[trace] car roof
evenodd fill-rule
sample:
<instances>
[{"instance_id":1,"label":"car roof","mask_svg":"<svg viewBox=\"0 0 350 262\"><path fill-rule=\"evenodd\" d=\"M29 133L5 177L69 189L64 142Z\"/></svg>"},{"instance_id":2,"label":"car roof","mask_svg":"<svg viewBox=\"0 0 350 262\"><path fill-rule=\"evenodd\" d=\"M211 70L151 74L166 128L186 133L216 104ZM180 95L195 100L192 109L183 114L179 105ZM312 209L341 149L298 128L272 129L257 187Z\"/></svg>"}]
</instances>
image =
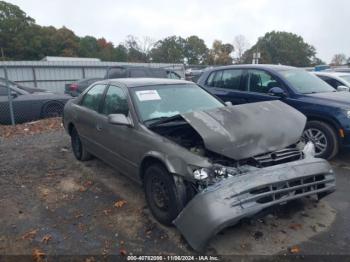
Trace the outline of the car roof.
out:
<instances>
[{"instance_id":1,"label":"car roof","mask_svg":"<svg viewBox=\"0 0 350 262\"><path fill-rule=\"evenodd\" d=\"M175 79L159 78L120 78L116 79L110 79L99 82L102 83L107 83L119 85L122 85L128 88L157 85L165 85L186 84L194 84L193 82L182 80Z\"/></svg>"},{"instance_id":2,"label":"car roof","mask_svg":"<svg viewBox=\"0 0 350 262\"><path fill-rule=\"evenodd\" d=\"M239 65L233 65L214 67L209 68L206 70L215 70L240 68L259 69L264 69L279 70L283 70L298 69L295 67L283 65L267 64L241 64Z\"/></svg>"},{"instance_id":3,"label":"car roof","mask_svg":"<svg viewBox=\"0 0 350 262\"><path fill-rule=\"evenodd\" d=\"M312 72L315 73L317 75L331 76L335 76L339 77L341 76L350 75L350 73L342 72L338 72L331 71L327 72Z\"/></svg>"}]
</instances>

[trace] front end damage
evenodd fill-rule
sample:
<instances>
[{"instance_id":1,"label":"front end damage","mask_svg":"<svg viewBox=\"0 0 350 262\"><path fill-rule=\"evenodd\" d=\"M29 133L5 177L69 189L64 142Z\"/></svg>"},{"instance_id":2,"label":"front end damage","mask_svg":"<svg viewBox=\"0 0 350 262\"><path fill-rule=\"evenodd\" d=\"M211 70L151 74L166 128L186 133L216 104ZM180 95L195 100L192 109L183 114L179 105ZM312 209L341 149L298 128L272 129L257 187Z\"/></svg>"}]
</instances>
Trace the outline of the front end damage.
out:
<instances>
[{"instance_id":1,"label":"front end damage","mask_svg":"<svg viewBox=\"0 0 350 262\"><path fill-rule=\"evenodd\" d=\"M243 174L226 178L206 188L197 194L186 206L175 220L174 223L188 242L195 250L199 251L203 249L210 238L226 227L236 224L240 220L244 218L250 217L271 206L281 204L296 199L311 195L324 196L335 190L335 176L328 162L322 159L310 158L306 158L302 160L259 169L254 169Z\"/></svg>"},{"instance_id":2,"label":"front end damage","mask_svg":"<svg viewBox=\"0 0 350 262\"><path fill-rule=\"evenodd\" d=\"M201 250L206 244L209 239L225 227L236 224L240 220L254 215L269 207L285 203L289 201L311 195L322 197L335 190L335 176L330 166L326 160L314 158L314 147L313 143L303 144L300 139L306 123L306 117L295 109L279 101L264 102L218 108L211 110L192 112L175 116L158 122L148 127L153 131L179 145L184 149L206 160L210 165L205 165L189 157L184 160L188 173L182 175L185 179L188 203L174 221L176 225L191 246L196 250Z\"/></svg>"}]
</instances>

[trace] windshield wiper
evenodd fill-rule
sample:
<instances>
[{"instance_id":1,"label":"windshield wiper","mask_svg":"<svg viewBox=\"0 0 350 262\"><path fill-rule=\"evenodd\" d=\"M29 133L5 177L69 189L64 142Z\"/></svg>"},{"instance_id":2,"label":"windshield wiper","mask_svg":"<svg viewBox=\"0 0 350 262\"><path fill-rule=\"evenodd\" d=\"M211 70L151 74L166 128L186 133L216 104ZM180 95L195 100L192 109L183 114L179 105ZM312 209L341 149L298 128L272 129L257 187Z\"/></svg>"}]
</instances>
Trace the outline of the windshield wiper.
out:
<instances>
[{"instance_id":1,"label":"windshield wiper","mask_svg":"<svg viewBox=\"0 0 350 262\"><path fill-rule=\"evenodd\" d=\"M181 115L177 114L172 116L167 117L163 116L164 117L160 117L149 119L143 122L145 123L153 121L151 122L154 122L147 125L150 127L151 127L163 124L164 123L172 122L174 120L179 120L179 116Z\"/></svg>"},{"instance_id":2,"label":"windshield wiper","mask_svg":"<svg viewBox=\"0 0 350 262\"><path fill-rule=\"evenodd\" d=\"M153 126L153 125L158 123L159 122L164 122L162 121L171 117L161 116L163 117L158 117L145 120L144 123L146 124L150 123L149 126Z\"/></svg>"}]
</instances>

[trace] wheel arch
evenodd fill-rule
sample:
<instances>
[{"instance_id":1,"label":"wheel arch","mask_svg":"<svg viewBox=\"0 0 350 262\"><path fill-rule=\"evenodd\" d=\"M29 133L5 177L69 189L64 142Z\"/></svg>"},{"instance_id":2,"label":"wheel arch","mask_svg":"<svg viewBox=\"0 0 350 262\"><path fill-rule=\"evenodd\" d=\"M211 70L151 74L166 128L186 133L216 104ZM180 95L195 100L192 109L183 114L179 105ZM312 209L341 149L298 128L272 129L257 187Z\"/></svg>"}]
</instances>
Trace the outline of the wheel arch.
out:
<instances>
[{"instance_id":1,"label":"wheel arch","mask_svg":"<svg viewBox=\"0 0 350 262\"><path fill-rule=\"evenodd\" d=\"M318 121L323 122L329 125L334 131L338 140L339 140L339 130L341 127L339 123L334 119L327 117L321 116L309 115L311 116L307 116L307 122L314 121Z\"/></svg>"},{"instance_id":2,"label":"wheel arch","mask_svg":"<svg viewBox=\"0 0 350 262\"><path fill-rule=\"evenodd\" d=\"M141 162L139 170L139 176L142 183L143 183L144 179L145 172L148 167L154 164L158 164L163 166L169 173L174 173L174 169L161 155L154 152L153 152L144 156L144 157Z\"/></svg>"},{"instance_id":3,"label":"wheel arch","mask_svg":"<svg viewBox=\"0 0 350 262\"><path fill-rule=\"evenodd\" d=\"M64 103L60 101L56 100L49 100L42 104L41 109L41 113L40 111L41 117L45 117L45 109L49 106L47 105L54 104L59 104L62 108L62 115L63 113L64 107Z\"/></svg>"}]
</instances>

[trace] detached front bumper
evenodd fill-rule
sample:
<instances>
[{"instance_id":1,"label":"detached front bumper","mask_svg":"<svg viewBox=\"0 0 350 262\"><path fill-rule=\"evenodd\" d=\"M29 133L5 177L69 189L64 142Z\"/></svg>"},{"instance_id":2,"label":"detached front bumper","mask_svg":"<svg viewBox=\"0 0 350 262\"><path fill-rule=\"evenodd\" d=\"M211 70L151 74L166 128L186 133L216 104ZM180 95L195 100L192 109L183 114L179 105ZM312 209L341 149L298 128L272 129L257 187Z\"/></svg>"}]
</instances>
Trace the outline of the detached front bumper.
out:
<instances>
[{"instance_id":1,"label":"detached front bumper","mask_svg":"<svg viewBox=\"0 0 350 262\"><path fill-rule=\"evenodd\" d=\"M198 251L202 250L205 246L209 239L225 228L235 224L243 218L250 217L271 206L283 203L310 195L323 196L335 191L335 176L327 160L312 158L302 160L260 169L237 176L229 178L209 187L195 196L182 211L174 221L174 223L191 246Z\"/></svg>"}]
</instances>

